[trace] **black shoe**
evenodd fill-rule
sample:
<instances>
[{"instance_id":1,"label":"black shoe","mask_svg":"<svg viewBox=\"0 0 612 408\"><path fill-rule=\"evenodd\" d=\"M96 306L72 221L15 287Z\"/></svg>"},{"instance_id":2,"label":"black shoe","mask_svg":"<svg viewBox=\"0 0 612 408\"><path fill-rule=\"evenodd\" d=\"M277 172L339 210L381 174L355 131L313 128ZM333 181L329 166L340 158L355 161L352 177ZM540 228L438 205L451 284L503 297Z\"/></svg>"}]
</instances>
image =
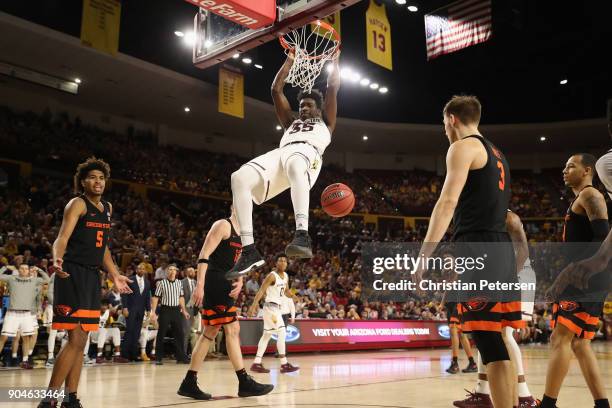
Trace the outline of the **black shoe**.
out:
<instances>
[{"instance_id":1,"label":"black shoe","mask_svg":"<svg viewBox=\"0 0 612 408\"><path fill-rule=\"evenodd\" d=\"M60 408L83 408L82 404L81 404L79 399L76 399L68 402L64 401L61 405Z\"/></svg>"},{"instance_id":2,"label":"black shoe","mask_svg":"<svg viewBox=\"0 0 612 408\"><path fill-rule=\"evenodd\" d=\"M457 362L453 361L448 369L446 369L446 372L450 374L457 374L459 371L459 367Z\"/></svg>"},{"instance_id":3,"label":"black shoe","mask_svg":"<svg viewBox=\"0 0 612 408\"><path fill-rule=\"evenodd\" d=\"M259 396L267 394L271 392L274 388L274 386L270 384L261 384L255 381L251 376L247 376L246 380L239 383L239 387L238 396L241 397Z\"/></svg>"},{"instance_id":4,"label":"black shoe","mask_svg":"<svg viewBox=\"0 0 612 408\"><path fill-rule=\"evenodd\" d=\"M198 386L196 377L185 377L181 384L177 394L186 397L192 398L198 400L209 400L213 397L207 393L202 391Z\"/></svg>"},{"instance_id":5,"label":"black shoe","mask_svg":"<svg viewBox=\"0 0 612 408\"><path fill-rule=\"evenodd\" d=\"M42 401L38 404L37 408L57 408L58 404L57 400L52 400L50 401Z\"/></svg>"},{"instance_id":6,"label":"black shoe","mask_svg":"<svg viewBox=\"0 0 612 408\"><path fill-rule=\"evenodd\" d=\"M224 275L227 280L233 280L238 278L248 273L251 269L262 266L265 262L263 258L257 250L254 244L243 246L241 254L233 268Z\"/></svg>"},{"instance_id":7,"label":"black shoe","mask_svg":"<svg viewBox=\"0 0 612 408\"><path fill-rule=\"evenodd\" d=\"M188 359L184 360L177 360L176 364L177 363L178 364L189 364L192 362Z\"/></svg>"},{"instance_id":8,"label":"black shoe","mask_svg":"<svg viewBox=\"0 0 612 408\"><path fill-rule=\"evenodd\" d=\"M309 235L307 231L303 230L297 230L294 237L293 241L286 247L285 252L286 255L291 258L306 259L312 258L312 248Z\"/></svg>"},{"instance_id":9,"label":"black shoe","mask_svg":"<svg viewBox=\"0 0 612 408\"><path fill-rule=\"evenodd\" d=\"M155 360L154 364L157 365L163 365L163 362L160 360Z\"/></svg>"},{"instance_id":10,"label":"black shoe","mask_svg":"<svg viewBox=\"0 0 612 408\"><path fill-rule=\"evenodd\" d=\"M470 362L467 367L462 370L463 373L473 373L479 371L475 362L474 363Z\"/></svg>"}]
</instances>

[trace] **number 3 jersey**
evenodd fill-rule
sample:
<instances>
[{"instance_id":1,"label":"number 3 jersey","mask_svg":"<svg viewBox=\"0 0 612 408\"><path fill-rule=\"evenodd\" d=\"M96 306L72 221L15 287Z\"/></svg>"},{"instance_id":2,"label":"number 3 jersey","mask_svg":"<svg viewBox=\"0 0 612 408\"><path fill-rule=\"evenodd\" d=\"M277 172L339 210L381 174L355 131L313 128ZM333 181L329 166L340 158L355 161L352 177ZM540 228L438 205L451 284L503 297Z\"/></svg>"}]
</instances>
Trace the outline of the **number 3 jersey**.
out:
<instances>
[{"instance_id":1,"label":"number 3 jersey","mask_svg":"<svg viewBox=\"0 0 612 408\"><path fill-rule=\"evenodd\" d=\"M83 265L99 267L102 263L104 254L111 234L111 220L110 207L109 203L105 201L101 201L104 210L100 210L83 195L79 197L86 203L86 213L78 221L69 239L63 260Z\"/></svg>"},{"instance_id":2,"label":"number 3 jersey","mask_svg":"<svg viewBox=\"0 0 612 408\"><path fill-rule=\"evenodd\" d=\"M229 219L225 220L230 223L231 231L230 237L220 241L217 247L210 256L204 284L205 291L204 298L204 308L211 308L222 305L231 306L235 300L228 296L232 289L232 281L228 281L224 276L235 264L242 250L242 246L240 237L234 229Z\"/></svg>"},{"instance_id":3,"label":"number 3 jersey","mask_svg":"<svg viewBox=\"0 0 612 408\"><path fill-rule=\"evenodd\" d=\"M325 122L320 118L310 118L305 120L297 119L292 123L290 127L286 129L284 134L280 142L279 147L283 147L291 143L300 142L305 142L315 147L319 154L323 155L325 149L331 142L331 134Z\"/></svg>"},{"instance_id":4,"label":"number 3 jersey","mask_svg":"<svg viewBox=\"0 0 612 408\"><path fill-rule=\"evenodd\" d=\"M511 180L509 166L502 152L497 149L491 142L481 136L473 135L468 138L474 137L481 141L487 152L487 161L484 167L480 169L470 170L456 207L453 218L454 232L454 240L465 233L484 232L506 232L506 218L511 194L510 187Z\"/></svg>"}]
</instances>

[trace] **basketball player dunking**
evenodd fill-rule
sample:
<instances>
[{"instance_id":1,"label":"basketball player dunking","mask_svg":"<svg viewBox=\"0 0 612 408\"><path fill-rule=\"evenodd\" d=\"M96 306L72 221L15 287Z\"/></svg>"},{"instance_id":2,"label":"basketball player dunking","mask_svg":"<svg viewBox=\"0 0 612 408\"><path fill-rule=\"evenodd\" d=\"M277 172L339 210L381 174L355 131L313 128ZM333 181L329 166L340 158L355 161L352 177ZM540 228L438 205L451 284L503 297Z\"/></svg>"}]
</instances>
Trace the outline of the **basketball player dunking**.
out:
<instances>
[{"instance_id":1,"label":"basketball player dunking","mask_svg":"<svg viewBox=\"0 0 612 408\"><path fill-rule=\"evenodd\" d=\"M569 369L572 351L579 362L583 375L592 394L596 408L610 408L609 403L596 358L591 346L603 308L610 281L610 274L604 273L592 277L583 290L573 285L566 286L555 301L553 308L551 351L546 380L545 392L541 404L541 408L554 408L564 379ZM563 171L563 178L566 186L571 188L576 197L569 206L565 220L563 242L581 243L602 242L609 231L607 208L603 195L592 184L595 167L595 157L589 154L577 154L570 157ZM596 251L586 245L577 248L576 244L563 249L569 257L572 262L590 257Z\"/></svg>"},{"instance_id":2,"label":"basketball player dunking","mask_svg":"<svg viewBox=\"0 0 612 408\"><path fill-rule=\"evenodd\" d=\"M510 177L508 164L502 153L490 142L481 135L478 128L482 109L477 98L472 96L455 96L446 105L443 112L445 131L450 143L446 158L447 174L441 193L432 213L427 233L420 253L426 258L430 257L447 230L452 218L454 222L454 232L453 241L461 243L472 253L482 252L484 243L494 242L498 248L495 261L497 268L496 273L506 279L516 278L514 252L506 228L506 215L510 197ZM514 407L513 390L516 386L516 378L507 349L501 334L503 327L509 325L518 328L524 325L521 319L520 302L488 301L483 302L474 300L459 304L459 313L463 331L470 332L479 350L488 375L493 403L496 408L510 408ZM424 268L416 271L414 279L419 283L423 278Z\"/></svg>"},{"instance_id":3,"label":"basketball player dunking","mask_svg":"<svg viewBox=\"0 0 612 408\"><path fill-rule=\"evenodd\" d=\"M236 262L242 248L239 235L240 228L233 207L230 218L218 220L213 224L207 235L199 256L196 287L192 296L194 306L201 306L203 301L202 319L205 329L197 341L192 354L189 369L178 390L178 394L184 396L200 400L207 400L213 397L209 394L202 391L197 384L197 374L201 367L211 344L214 340L223 325L228 355L237 376L239 383L238 396L243 397L265 395L273 390L273 385L257 383L245 370L240 346L240 327L237 318L237 308L233 305L242 288L242 277L232 284L224 276Z\"/></svg>"},{"instance_id":4,"label":"basketball player dunking","mask_svg":"<svg viewBox=\"0 0 612 408\"><path fill-rule=\"evenodd\" d=\"M286 355L286 327L282 315L282 305L284 301L285 293L288 289L288 276L286 272L288 260L286 254L281 254L276 256L276 269L270 272L263 282L254 299L249 311L249 316L255 316L259 307L259 303L265 292L265 301L263 311L264 328L262 336L259 340L257 354L251 367L251 371L262 373L267 373L271 371L262 365L262 359L272 334L277 334L277 340L276 344L281 364L280 373L287 373L297 371L299 368L288 363Z\"/></svg>"},{"instance_id":5,"label":"basketball player dunking","mask_svg":"<svg viewBox=\"0 0 612 408\"><path fill-rule=\"evenodd\" d=\"M293 241L287 246L285 252L289 257L304 258L312 258L312 252L308 230L309 202L310 190L315 183L321 169L324 150L331 143L331 135L336 127L337 105L337 95L340 84L338 63L336 58L333 71L329 74L325 99L319 91L315 90L309 93L302 92L298 95L299 107L298 119L294 117L290 104L283 92L285 81L293 63L293 57L290 52L286 61L277 74L272 85L272 96L279 121L285 131L278 148L253 159L231 175L233 202L241 228L242 253L236 264L228 274L227 279L234 279L247 273L251 268L263 265L264 260L257 250L254 243L252 215L253 203L261 204L289 188L295 215L296 231Z\"/></svg>"},{"instance_id":6,"label":"basketball player dunking","mask_svg":"<svg viewBox=\"0 0 612 408\"><path fill-rule=\"evenodd\" d=\"M88 338L88 332L98 330L101 305L100 295L101 291L99 269L101 264L121 293L132 293L127 284L132 281L120 274L113 261L107 245L110 236L112 209L111 203L102 200L106 181L110 176L110 166L102 160L92 157L77 166L74 182L75 193L80 195L74 198L66 205L62 222L58 236L53 245L53 265L51 269L55 272L53 330L68 330L68 344L62 348L56 359L49 385L49 390L59 390L65 382L68 396L61 405L62 408L80 408L81 405L77 397L77 390L83 363L83 351ZM39 403L39 408L55 407L58 401L47 399Z\"/></svg>"}]
</instances>

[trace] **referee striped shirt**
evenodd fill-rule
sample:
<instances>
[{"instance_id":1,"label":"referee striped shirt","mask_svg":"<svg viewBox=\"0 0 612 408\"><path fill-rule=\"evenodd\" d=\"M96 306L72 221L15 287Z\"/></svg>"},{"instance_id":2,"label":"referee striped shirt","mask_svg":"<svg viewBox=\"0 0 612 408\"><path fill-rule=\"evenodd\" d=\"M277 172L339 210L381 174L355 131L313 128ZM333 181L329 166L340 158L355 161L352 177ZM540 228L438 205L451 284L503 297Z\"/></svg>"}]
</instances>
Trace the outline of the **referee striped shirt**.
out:
<instances>
[{"instance_id":1,"label":"referee striped shirt","mask_svg":"<svg viewBox=\"0 0 612 408\"><path fill-rule=\"evenodd\" d=\"M162 306L179 307L179 298L184 296L182 283L177 279L171 281L167 279L164 279L158 282L154 296L160 298L160 302Z\"/></svg>"}]
</instances>

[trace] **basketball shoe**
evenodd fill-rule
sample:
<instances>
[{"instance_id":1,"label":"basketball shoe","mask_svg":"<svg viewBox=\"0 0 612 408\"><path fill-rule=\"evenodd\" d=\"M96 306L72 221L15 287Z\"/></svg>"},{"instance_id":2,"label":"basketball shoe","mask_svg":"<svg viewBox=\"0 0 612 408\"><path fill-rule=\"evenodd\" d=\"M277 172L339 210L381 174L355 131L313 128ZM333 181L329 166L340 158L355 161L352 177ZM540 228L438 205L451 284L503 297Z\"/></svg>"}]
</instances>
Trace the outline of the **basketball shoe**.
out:
<instances>
[{"instance_id":1,"label":"basketball shoe","mask_svg":"<svg viewBox=\"0 0 612 408\"><path fill-rule=\"evenodd\" d=\"M478 372L477 364L474 362L470 362L467 367L461 370L463 374L464 373L473 373Z\"/></svg>"},{"instance_id":2,"label":"basketball shoe","mask_svg":"<svg viewBox=\"0 0 612 408\"><path fill-rule=\"evenodd\" d=\"M456 374L460 371L459 370L458 362L454 360L450 363L452 364L446 370L447 373L452 374Z\"/></svg>"},{"instance_id":3,"label":"basketball shoe","mask_svg":"<svg viewBox=\"0 0 612 408\"><path fill-rule=\"evenodd\" d=\"M527 397L519 397L519 408L536 408L540 405L538 405L539 401L535 399L531 396Z\"/></svg>"},{"instance_id":4,"label":"basketball shoe","mask_svg":"<svg viewBox=\"0 0 612 408\"><path fill-rule=\"evenodd\" d=\"M312 250L311 241L307 231L303 230L296 230L294 238L292 242L286 247L285 252L287 256L291 258L306 259L313 258Z\"/></svg>"},{"instance_id":5,"label":"basketball shoe","mask_svg":"<svg viewBox=\"0 0 612 408\"><path fill-rule=\"evenodd\" d=\"M289 363L285 363L287 364L282 364L280 370L281 373L287 373L294 372L299 370L299 367L293 365Z\"/></svg>"},{"instance_id":6,"label":"basketball shoe","mask_svg":"<svg viewBox=\"0 0 612 408\"><path fill-rule=\"evenodd\" d=\"M179 395L191 398L198 400L209 400L213 397L211 395L201 390L198 385L196 375L191 375L187 374L183 380L177 393Z\"/></svg>"},{"instance_id":7,"label":"basketball shoe","mask_svg":"<svg viewBox=\"0 0 612 408\"><path fill-rule=\"evenodd\" d=\"M468 398L458 401L454 401L453 404L455 407L462 408L495 408L488 394L484 394L473 392L465 391L468 392Z\"/></svg>"},{"instance_id":8,"label":"basketball shoe","mask_svg":"<svg viewBox=\"0 0 612 408\"><path fill-rule=\"evenodd\" d=\"M257 250L254 244L243 246L240 256L237 261L233 268L224 275L227 280L233 280L238 278L246 274L253 268L259 267L264 265L265 261L261 255Z\"/></svg>"},{"instance_id":9,"label":"basketball shoe","mask_svg":"<svg viewBox=\"0 0 612 408\"><path fill-rule=\"evenodd\" d=\"M274 389L274 385L268 384L261 384L257 382L250 376L246 375L244 380L239 382L239 387L238 396L243 397L258 396L267 394Z\"/></svg>"},{"instance_id":10,"label":"basketball shoe","mask_svg":"<svg viewBox=\"0 0 612 408\"><path fill-rule=\"evenodd\" d=\"M250 368L251 371L259 373L269 373L270 371L270 370L265 368L261 363L253 363Z\"/></svg>"}]
</instances>

